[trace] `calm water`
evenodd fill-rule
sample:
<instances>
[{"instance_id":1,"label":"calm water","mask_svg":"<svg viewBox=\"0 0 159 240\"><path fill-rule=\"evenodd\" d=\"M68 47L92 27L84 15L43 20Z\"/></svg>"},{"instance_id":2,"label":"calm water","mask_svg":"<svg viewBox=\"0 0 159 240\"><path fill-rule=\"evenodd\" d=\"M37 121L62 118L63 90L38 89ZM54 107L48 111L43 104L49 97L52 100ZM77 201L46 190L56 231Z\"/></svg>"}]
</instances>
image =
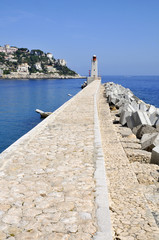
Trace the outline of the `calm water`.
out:
<instances>
[{"instance_id":1,"label":"calm water","mask_svg":"<svg viewBox=\"0 0 159 240\"><path fill-rule=\"evenodd\" d=\"M0 153L20 137L30 130L41 121L40 115L35 112L36 108L46 111L54 111L70 98L67 93L74 95L81 90L80 86L84 81L84 79L67 79L63 80L0 80ZM131 89L135 95L146 102L154 105L159 108L159 76L151 77L147 76L141 77L110 76L102 76L102 82L112 81L119 84Z\"/></svg>"},{"instance_id":2,"label":"calm water","mask_svg":"<svg viewBox=\"0 0 159 240\"><path fill-rule=\"evenodd\" d=\"M36 108L40 109L44 111L49 111L51 112L55 110L59 107L65 102L70 99L67 93L74 95L81 90L80 86L84 81L84 79L67 79L62 80L0 80L0 152L1 152L23 135L31 129L41 121L39 113L34 112Z\"/></svg>"}]
</instances>

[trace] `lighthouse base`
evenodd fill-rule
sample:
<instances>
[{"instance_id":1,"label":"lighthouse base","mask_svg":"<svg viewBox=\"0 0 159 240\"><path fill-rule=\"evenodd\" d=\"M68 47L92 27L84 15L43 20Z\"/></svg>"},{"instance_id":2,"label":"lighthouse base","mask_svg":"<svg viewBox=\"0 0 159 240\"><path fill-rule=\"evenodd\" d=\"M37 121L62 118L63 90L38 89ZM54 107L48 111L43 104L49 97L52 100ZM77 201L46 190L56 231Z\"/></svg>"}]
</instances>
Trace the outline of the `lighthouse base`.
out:
<instances>
[{"instance_id":1,"label":"lighthouse base","mask_svg":"<svg viewBox=\"0 0 159 240\"><path fill-rule=\"evenodd\" d=\"M87 85L94 81L95 80L101 80L101 77L87 77Z\"/></svg>"}]
</instances>

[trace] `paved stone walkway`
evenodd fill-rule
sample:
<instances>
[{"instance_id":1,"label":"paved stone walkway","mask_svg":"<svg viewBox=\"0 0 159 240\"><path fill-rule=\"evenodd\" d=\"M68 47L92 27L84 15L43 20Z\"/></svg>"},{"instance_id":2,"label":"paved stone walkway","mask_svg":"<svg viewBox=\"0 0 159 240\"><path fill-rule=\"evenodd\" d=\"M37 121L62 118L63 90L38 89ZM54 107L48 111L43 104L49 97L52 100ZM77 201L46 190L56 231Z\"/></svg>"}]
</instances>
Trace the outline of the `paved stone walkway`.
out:
<instances>
[{"instance_id":1,"label":"paved stone walkway","mask_svg":"<svg viewBox=\"0 0 159 240\"><path fill-rule=\"evenodd\" d=\"M95 186L94 173L95 169L94 158L94 94L96 90L96 82L94 82L75 97L60 110L50 116L40 125L0 155L0 164L1 162L0 173L0 239L19 240L28 239L33 240L37 239L44 240L87 240L92 239L97 230L95 199Z\"/></svg>"},{"instance_id":2,"label":"paved stone walkway","mask_svg":"<svg viewBox=\"0 0 159 240\"><path fill-rule=\"evenodd\" d=\"M111 218L114 235L114 239L119 240L159 240L159 230L153 217L151 213L141 188L137 180L136 176L130 163L117 136L115 129L113 125L111 116L108 104L106 102L106 98L103 97L104 87L103 87L100 98L99 107L100 123L102 136L102 140L103 150L105 158L105 163L106 171L109 183L108 186L110 201Z\"/></svg>"}]
</instances>

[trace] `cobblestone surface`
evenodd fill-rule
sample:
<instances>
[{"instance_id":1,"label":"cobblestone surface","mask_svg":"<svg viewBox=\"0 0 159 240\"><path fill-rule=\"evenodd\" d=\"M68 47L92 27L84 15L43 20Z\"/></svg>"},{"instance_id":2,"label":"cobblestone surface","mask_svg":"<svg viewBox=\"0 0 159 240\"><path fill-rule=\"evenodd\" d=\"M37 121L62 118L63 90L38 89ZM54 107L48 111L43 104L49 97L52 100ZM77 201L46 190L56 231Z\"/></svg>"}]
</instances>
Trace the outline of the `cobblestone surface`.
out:
<instances>
[{"instance_id":1,"label":"cobblestone surface","mask_svg":"<svg viewBox=\"0 0 159 240\"><path fill-rule=\"evenodd\" d=\"M111 218L113 229L114 239L119 240L159 240L159 230L157 226L153 216L148 205L148 203L144 195L143 187L139 183L136 177L135 170L133 166L129 161L123 148L121 141L118 136L115 125L113 125L113 120L111 116L108 104L107 105L106 100L103 96L104 88L101 92L101 96L99 104L99 110L101 130L103 150L105 158L105 164L107 175L109 182L108 188L109 192L110 202ZM136 149L138 149L138 144L136 143L132 148L135 146Z\"/></svg>"},{"instance_id":2,"label":"cobblestone surface","mask_svg":"<svg viewBox=\"0 0 159 240\"><path fill-rule=\"evenodd\" d=\"M57 114L53 114L45 120L48 122L36 130L33 136L25 139L16 144L14 151L8 151L1 154L0 189L0 239L20 240L27 239L36 240L34 239L61 240L87 240L92 239L97 230L97 226L95 214L95 186L94 173L95 169L94 162L94 94L96 90L95 82L81 92L61 111Z\"/></svg>"}]
</instances>

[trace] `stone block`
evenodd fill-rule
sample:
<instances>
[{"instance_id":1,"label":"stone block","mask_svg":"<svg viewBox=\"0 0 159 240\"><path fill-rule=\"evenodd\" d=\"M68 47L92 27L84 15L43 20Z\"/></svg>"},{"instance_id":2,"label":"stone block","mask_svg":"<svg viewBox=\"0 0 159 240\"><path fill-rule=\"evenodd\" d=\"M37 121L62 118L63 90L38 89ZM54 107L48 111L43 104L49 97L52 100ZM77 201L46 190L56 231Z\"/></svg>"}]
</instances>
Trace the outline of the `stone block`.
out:
<instances>
[{"instance_id":1,"label":"stone block","mask_svg":"<svg viewBox=\"0 0 159 240\"><path fill-rule=\"evenodd\" d=\"M116 107L120 108L121 107L127 102L122 98L116 103Z\"/></svg>"},{"instance_id":2,"label":"stone block","mask_svg":"<svg viewBox=\"0 0 159 240\"><path fill-rule=\"evenodd\" d=\"M136 111L140 110L139 109L139 105L136 101L132 101L131 105L135 110Z\"/></svg>"},{"instance_id":3,"label":"stone block","mask_svg":"<svg viewBox=\"0 0 159 240\"><path fill-rule=\"evenodd\" d=\"M152 149L152 153L150 163L154 164L158 164L159 166L159 145L158 145Z\"/></svg>"},{"instance_id":4,"label":"stone block","mask_svg":"<svg viewBox=\"0 0 159 240\"><path fill-rule=\"evenodd\" d=\"M148 134L149 132L149 134L156 133L156 129L153 127L149 125L140 125L136 132L136 137L140 139L141 139L144 134Z\"/></svg>"},{"instance_id":5,"label":"stone block","mask_svg":"<svg viewBox=\"0 0 159 240\"><path fill-rule=\"evenodd\" d=\"M142 149L149 151L153 151L152 150L155 146L159 145L159 133L153 133L151 134L144 134L141 140L141 143Z\"/></svg>"},{"instance_id":6,"label":"stone block","mask_svg":"<svg viewBox=\"0 0 159 240\"><path fill-rule=\"evenodd\" d=\"M147 108L145 103L141 102L139 105L139 110L144 112L147 111Z\"/></svg>"},{"instance_id":7,"label":"stone block","mask_svg":"<svg viewBox=\"0 0 159 240\"><path fill-rule=\"evenodd\" d=\"M146 112L137 111L133 113L132 116L134 120L135 124L134 127L140 125L145 125L143 124L150 125L151 127L151 123L149 118Z\"/></svg>"},{"instance_id":8,"label":"stone block","mask_svg":"<svg viewBox=\"0 0 159 240\"><path fill-rule=\"evenodd\" d=\"M150 114L151 114L155 112L156 112L156 107L152 105L150 105L149 109L146 111Z\"/></svg>"},{"instance_id":9,"label":"stone block","mask_svg":"<svg viewBox=\"0 0 159 240\"><path fill-rule=\"evenodd\" d=\"M138 125L137 127L133 127L132 132L136 135L138 130L140 129L142 125Z\"/></svg>"},{"instance_id":10,"label":"stone block","mask_svg":"<svg viewBox=\"0 0 159 240\"><path fill-rule=\"evenodd\" d=\"M159 126L159 117L155 124L156 128L158 128Z\"/></svg>"},{"instance_id":11,"label":"stone block","mask_svg":"<svg viewBox=\"0 0 159 240\"><path fill-rule=\"evenodd\" d=\"M126 111L122 111L120 115L120 121L119 121L122 125L122 126L126 125L127 121L126 119L127 117L132 115L132 112Z\"/></svg>"},{"instance_id":12,"label":"stone block","mask_svg":"<svg viewBox=\"0 0 159 240\"><path fill-rule=\"evenodd\" d=\"M122 111L123 111L135 112L135 109L128 103L125 104L119 108L119 115L120 115Z\"/></svg>"},{"instance_id":13,"label":"stone block","mask_svg":"<svg viewBox=\"0 0 159 240\"><path fill-rule=\"evenodd\" d=\"M155 126L158 119L159 118L157 114L155 113L157 112L152 112L154 113L150 114L149 118L151 122L152 125Z\"/></svg>"},{"instance_id":14,"label":"stone block","mask_svg":"<svg viewBox=\"0 0 159 240\"><path fill-rule=\"evenodd\" d=\"M132 116L133 115L129 116L126 118L127 126L131 129L133 129L135 125L135 124L134 120Z\"/></svg>"}]
</instances>

